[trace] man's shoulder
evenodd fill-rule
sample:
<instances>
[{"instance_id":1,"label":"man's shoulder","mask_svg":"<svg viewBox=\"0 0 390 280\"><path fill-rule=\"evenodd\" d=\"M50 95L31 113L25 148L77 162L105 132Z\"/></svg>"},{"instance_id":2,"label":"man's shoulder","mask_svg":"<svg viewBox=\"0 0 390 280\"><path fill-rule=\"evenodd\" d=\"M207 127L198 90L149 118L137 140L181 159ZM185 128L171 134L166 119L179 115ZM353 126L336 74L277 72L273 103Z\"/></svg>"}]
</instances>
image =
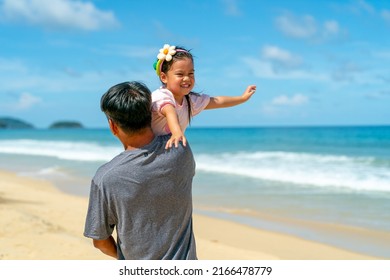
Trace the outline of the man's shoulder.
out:
<instances>
[{"instance_id":1,"label":"man's shoulder","mask_svg":"<svg viewBox=\"0 0 390 280\"><path fill-rule=\"evenodd\" d=\"M98 168L93 178L94 183L98 185L100 185L102 181L108 178L112 177L111 174L117 172L116 170L118 165L118 162L122 160L120 159L123 158L123 153L121 153L108 162L105 163Z\"/></svg>"},{"instance_id":2,"label":"man's shoulder","mask_svg":"<svg viewBox=\"0 0 390 280\"><path fill-rule=\"evenodd\" d=\"M165 161L176 163L178 158L186 158L185 154L192 157L192 151L188 142L186 147L184 147L181 142L178 147L173 147L169 149L165 149L166 144L172 135L160 135L155 137L151 143L139 149L132 151L125 151L118 155L108 162L99 167L96 172L93 180L97 183L108 180L113 177L117 177L121 172L126 172L130 168L135 168L140 165L144 166L146 164L158 164L158 162ZM153 159L149 158L148 155L152 155Z\"/></svg>"},{"instance_id":3,"label":"man's shoulder","mask_svg":"<svg viewBox=\"0 0 390 280\"><path fill-rule=\"evenodd\" d=\"M150 146L145 149L150 150L154 157L152 162L149 163L153 165L155 160L157 165L163 161L167 162L165 164L173 165L177 165L181 161L189 157L191 158L193 157L191 148L188 141L186 146L183 146L182 142L179 143L178 147L172 147L168 149L165 148L167 141L171 138L171 134L165 135L160 135L156 137Z\"/></svg>"}]
</instances>

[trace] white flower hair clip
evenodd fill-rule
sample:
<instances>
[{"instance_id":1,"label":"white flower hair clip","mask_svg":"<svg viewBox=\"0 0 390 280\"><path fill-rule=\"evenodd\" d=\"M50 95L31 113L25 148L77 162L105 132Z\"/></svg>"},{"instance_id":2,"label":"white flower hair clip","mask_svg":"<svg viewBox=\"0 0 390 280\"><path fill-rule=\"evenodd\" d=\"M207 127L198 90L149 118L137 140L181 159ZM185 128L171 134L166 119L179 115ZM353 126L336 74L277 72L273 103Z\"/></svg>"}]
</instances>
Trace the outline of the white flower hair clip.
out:
<instances>
[{"instance_id":1,"label":"white flower hair clip","mask_svg":"<svg viewBox=\"0 0 390 280\"><path fill-rule=\"evenodd\" d=\"M160 60L164 60L168 61L172 60L172 56L176 53L176 46L170 46L169 44L165 44L162 49L159 50L159 55L158 53L157 58Z\"/></svg>"},{"instance_id":2,"label":"white flower hair clip","mask_svg":"<svg viewBox=\"0 0 390 280\"><path fill-rule=\"evenodd\" d=\"M186 52L187 54L187 51L183 49L176 49L176 46L172 46L168 44L164 44L163 48L160 49L158 54L157 56L157 60L154 64L153 66L155 70L157 75L160 76L161 70L162 65L164 61L170 61L172 60L174 55L178 52Z\"/></svg>"}]
</instances>

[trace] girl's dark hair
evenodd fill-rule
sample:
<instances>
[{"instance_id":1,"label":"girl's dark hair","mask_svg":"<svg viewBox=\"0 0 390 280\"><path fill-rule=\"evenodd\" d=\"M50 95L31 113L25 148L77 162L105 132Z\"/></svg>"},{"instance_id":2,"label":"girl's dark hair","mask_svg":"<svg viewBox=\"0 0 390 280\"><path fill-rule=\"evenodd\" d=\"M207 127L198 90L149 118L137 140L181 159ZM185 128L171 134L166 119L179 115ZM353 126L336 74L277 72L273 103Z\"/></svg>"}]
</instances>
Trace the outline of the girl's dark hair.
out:
<instances>
[{"instance_id":1,"label":"girl's dark hair","mask_svg":"<svg viewBox=\"0 0 390 280\"><path fill-rule=\"evenodd\" d=\"M126 132L129 133L135 133L144 128L151 126L152 113L151 110L152 103L151 98L151 93L147 86L139 82L124 82L111 87L101 98L101 110L106 114L107 118L112 120Z\"/></svg>"},{"instance_id":2,"label":"girl's dark hair","mask_svg":"<svg viewBox=\"0 0 390 280\"><path fill-rule=\"evenodd\" d=\"M161 66L161 72L165 73L166 74L170 69L172 65L175 61L181 60L186 58L191 60L193 64L194 62L193 56L190 52L190 50L184 49L186 48L180 46L176 46L176 53L172 56L172 60L168 61L164 61ZM188 114L189 124L191 123L192 115L192 105L190 95L193 94L199 94L194 92L190 92L187 96L186 94L185 96L188 106Z\"/></svg>"}]
</instances>

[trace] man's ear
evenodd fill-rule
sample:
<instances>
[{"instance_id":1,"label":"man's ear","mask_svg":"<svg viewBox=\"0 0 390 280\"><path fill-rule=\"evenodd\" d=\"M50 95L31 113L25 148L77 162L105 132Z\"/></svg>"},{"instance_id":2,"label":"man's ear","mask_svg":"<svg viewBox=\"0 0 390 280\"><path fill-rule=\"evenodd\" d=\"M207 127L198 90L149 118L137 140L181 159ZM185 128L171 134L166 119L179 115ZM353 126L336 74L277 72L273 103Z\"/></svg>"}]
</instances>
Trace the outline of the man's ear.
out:
<instances>
[{"instance_id":1,"label":"man's ear","mask_svg":"<svg viewBox=\"0 0 390 280\"><path fill-rule=\"evenodd\" d=\"M113 135L116 136L118 133L118 128L116 124L114 124L116 123L111 120L113 119L108 119L110 129Z\"/></svg>"}]
</instances>

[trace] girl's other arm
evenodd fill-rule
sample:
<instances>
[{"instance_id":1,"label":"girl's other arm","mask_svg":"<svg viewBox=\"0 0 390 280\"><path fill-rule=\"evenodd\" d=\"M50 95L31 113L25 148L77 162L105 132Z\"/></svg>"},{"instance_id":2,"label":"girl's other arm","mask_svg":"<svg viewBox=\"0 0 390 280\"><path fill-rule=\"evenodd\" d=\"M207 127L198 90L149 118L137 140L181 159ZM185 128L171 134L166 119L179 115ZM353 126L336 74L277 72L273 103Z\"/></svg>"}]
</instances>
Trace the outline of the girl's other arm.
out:
<instances>
[{"instance_id":1,"label":"girl's other arm","mask_svg":"<svg viewBox=\"0 0 390 280\"><path fill-rule=\"evenodd\" d=\"M168 140L165 148L167 149L172 147L173 145L177 148L180 140L183 144L185 147L187 142L183 132L182 132L175 107L171 105L166 105L162 108L161 113L165 116L167 120L168 126L172 134L171 138Z\"/></svg>"},{"instance_id":2,"label":"girl's other arm","mask_svg":"<svg viewBox=\"0 0 390 280\"><path fill-rule=\"evenodd\" d=\"M210 97L210 101L208 105L207 105L205 109L216 109L221 108L232 107L243 103L249 100L256 90L256 86L255 85L251 85L247 87L247 88L241 96L224 96Z\"/></svg>"}]
</instances>

